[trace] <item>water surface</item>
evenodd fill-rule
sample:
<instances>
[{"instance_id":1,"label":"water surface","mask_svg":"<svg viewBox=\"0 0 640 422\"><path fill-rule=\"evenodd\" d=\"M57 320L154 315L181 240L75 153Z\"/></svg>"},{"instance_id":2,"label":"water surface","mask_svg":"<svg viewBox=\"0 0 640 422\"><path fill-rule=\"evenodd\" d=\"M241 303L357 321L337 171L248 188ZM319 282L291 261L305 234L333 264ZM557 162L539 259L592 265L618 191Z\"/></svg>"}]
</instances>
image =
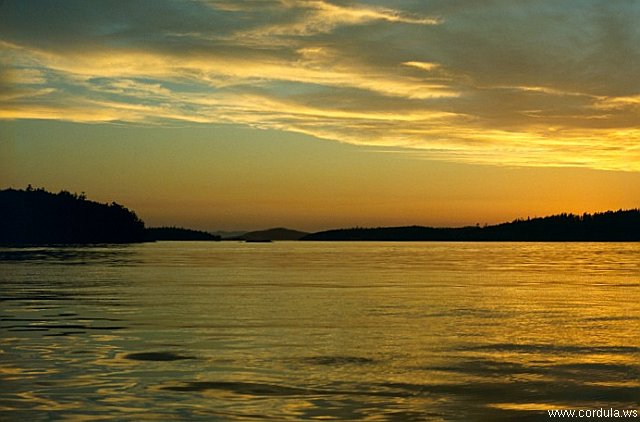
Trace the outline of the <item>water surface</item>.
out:
<instances>
[{"instance_id":1,"label":"water surface","mask_svg":"<svg viewBox=\"0 0 640 422\"><path fill-rule=\"evenodd\" d=\"M546 408L638 408L640 393L640 243L507 243L279 242L264 244L225 242L160 242L151 244L85 247L0 248L0 420L93 419L106 417L124 420L257 420L476 420L547 419Z\"/></svg>"}]
</instances>

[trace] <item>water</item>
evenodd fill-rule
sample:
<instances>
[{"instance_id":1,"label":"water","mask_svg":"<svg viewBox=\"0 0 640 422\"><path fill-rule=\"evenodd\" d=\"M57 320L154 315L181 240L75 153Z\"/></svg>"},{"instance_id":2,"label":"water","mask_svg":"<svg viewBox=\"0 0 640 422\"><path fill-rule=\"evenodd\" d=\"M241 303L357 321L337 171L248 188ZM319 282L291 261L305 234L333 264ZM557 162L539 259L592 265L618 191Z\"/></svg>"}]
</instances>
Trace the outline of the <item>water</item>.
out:
<instances>
[{"instance_id":1,"label":"water","mask_svg":"<svg viewBox=\"0 0 640 422\"><path fill-rule=\"evenodd\" d=\"M111 418L122 420L233 420L264 419L277 420L548 420L546 409L638 408L640 397L640 243L342 243L286 242L255 244L228 242L160 242L152 244L88 247L0 249L0 420L90 419Z\"/></svg>"}]
</instances>

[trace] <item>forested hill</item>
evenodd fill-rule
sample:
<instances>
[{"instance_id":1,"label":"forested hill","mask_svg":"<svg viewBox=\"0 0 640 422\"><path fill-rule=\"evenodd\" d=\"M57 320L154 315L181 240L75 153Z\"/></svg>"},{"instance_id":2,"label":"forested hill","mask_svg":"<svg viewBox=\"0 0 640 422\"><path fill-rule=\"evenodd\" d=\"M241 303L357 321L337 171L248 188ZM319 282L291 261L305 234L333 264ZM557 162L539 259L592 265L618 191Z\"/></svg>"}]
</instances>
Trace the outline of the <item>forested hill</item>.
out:
<instances>
[{"instance_id":1,"label":"forested hill","mask_svg":"<svg viewBox=\"0 0 640 422\"><path fill-rule=\"evenodd\" d=\"M83 194L79 195L64 191L55 194L42 189L34 189L30 187L25 190L6 189L0 191L0 243L7 244L69 244L141 242L145 240L145 229L143 221L139 219L135 213L117 203L105 204L87 200Z\"/></svg>"},{"instance_id":2,"label":"forested hill","mask_svg":"<svg viewBox=\"0 0 640 422\"><path fill-rule=\"evenodd\" d=\"M520 219L507 223L483 227L475 226L456 228L439 228L416 226L376 228L355 228L324 231L305 236L302 240L319 240L352 241L362 240L377 241L640 241L640 210L633 209L581 215L563 214L540 218Z\"/></svg>"}]
</instances>

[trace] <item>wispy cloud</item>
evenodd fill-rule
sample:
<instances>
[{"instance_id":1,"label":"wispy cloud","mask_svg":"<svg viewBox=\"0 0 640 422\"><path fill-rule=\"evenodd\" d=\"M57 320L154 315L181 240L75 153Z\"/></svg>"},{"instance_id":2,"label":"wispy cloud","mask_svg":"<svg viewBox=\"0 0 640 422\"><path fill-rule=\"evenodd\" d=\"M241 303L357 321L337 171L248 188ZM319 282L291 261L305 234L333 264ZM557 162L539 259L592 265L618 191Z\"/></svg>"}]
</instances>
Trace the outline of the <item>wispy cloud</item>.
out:
<instances>
[{"instance_id":1,"label":"wispy cloud","mask_svg":"<svg viewBox=\"0 0 640 422\"><path fill-rule=\"evenodd\" d=\"M294 1L160 1L128 3L68 2L54 5L8 0L2 6L0 29L0 119L50 119L83 122L127 122L163 125L177 121L195 123L230 123L304 133L321 138L362 145L388 146L437 159L500 165L533 166L578 166L602 169L640 171L640 83L635 76L640 65L639 7L634 3L591 0L563 2L507 3L501 1L408 3L394 8L366 2Z\"/></svg>"},{"instance_id":2,"label":"wispy cloud","mask_svg":"<svg viewBox=\"0 0 640 422\"><path fill-rule=\"evenodd\" d=\"M342 26L359 25L377 21L422 25L435 25L440 23L439 18L419 16L412 16L397 10L381 7L359 5L353 6L346 6L320 0L283 0L277 3L282 10L285 17L282 22L270 23L240 34L245 37L260 37L277 35L286 36L292 36L309 35L330 32L336 28Z\"/></svg>"},{"instance_id":3,"label":"wispy cloud","mask_svg":"<svg viewBox=\"0 0 640 422\"><path fill-rule=\"evenodd\" d=\"M410 61L402 63L403 65L410 66L427 71L431 71L435 69L439 66L437 63L432 63L416 61Z\"/></svg>"}]
</instances>

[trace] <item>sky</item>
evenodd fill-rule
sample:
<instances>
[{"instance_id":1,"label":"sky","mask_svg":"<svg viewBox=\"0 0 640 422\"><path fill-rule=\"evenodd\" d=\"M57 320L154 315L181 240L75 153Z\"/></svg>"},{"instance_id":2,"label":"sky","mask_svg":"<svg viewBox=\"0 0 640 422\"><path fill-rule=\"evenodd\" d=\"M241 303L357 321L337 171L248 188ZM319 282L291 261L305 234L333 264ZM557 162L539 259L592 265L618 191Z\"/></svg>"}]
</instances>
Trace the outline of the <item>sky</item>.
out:
<instances>
[{"instance_id":1,"label":"sky","mask_svg":"<svg viewBox=\"0 0 640 422\"><path fill-rule=\"evenodd\" d=\"M85 192L90 199L121 203L134 210L149 225L175 225L208 230L244 230L280 226L312 231L337 227L407 225L453 226L492 223L563 212L578 213L640 207L640 2L632 0L407 0L369 1L303 0L57 1L3 0L0 6L0 187L42 186L48 189Z\"/></svg>"}]
</instances>

